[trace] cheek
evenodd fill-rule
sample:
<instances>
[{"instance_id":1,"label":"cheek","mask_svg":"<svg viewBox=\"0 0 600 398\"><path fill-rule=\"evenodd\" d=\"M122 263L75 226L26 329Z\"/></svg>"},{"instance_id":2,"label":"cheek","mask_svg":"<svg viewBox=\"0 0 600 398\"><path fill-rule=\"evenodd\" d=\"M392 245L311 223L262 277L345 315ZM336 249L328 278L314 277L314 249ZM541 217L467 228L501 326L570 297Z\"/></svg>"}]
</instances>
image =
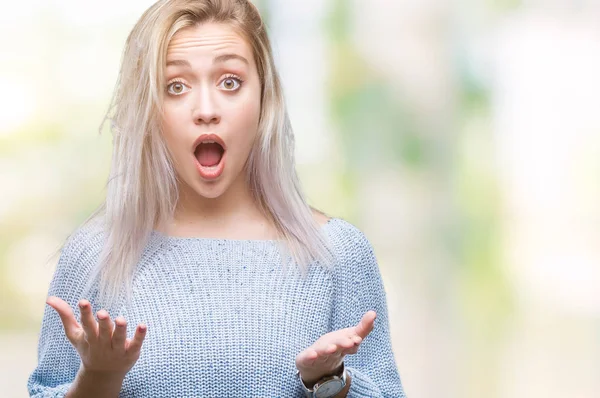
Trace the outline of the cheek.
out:
<instances>
[{"instance_id":1,"label":"cheek","mask_svg":"<svg viewBox=\"0 0 600 398\"><path fill-rule=\"evenodd\" d=\"M250 145L253 141L257 133L260 110L260 105L258 101L248 101L232 110L232 119L234 122L234 128L235 134L238 140L245 143L246 145Z\"/></svg>"},{"instance_id":2,"label":"cheek","mask_svg":"<svg viewBox=\"0 0 600 398\"><path fill-rule=\"evenodd\" d=\"M176 133L178 131L183 131L177 121L182 119L172 112L165 109L165 114L162 120L162 135L168 150L173 158L177 167L177 160L182 154L185 148L185 144L181 135Z\"/></svg>"},{"instance_id":3,"label":"cheek","mask_svg":"<svg viewBox=\"0 0 600 398\"><path fill-rule=\"evenodd\" d=\"M181 139L176 132L181 130L181 122L182 120L181 115L178 114L179 111L177 107L167 105L165 106L164 115L162 121L162 129L164 133L166 139L170 144L174 144Z\"/></svg>"}]
</instances>

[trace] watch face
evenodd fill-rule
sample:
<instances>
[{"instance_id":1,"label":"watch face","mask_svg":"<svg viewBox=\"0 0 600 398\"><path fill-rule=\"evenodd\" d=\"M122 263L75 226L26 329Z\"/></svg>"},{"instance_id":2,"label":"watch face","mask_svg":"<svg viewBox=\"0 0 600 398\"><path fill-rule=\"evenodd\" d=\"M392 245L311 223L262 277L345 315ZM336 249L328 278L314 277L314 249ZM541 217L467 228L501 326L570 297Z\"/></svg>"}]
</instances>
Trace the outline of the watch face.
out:
<instances>
[{"instance_id":1,"label":"watch face","mask_svg":"<svg viewBox=\"0 0 600 398\"><path fill-rule=\"evenodd\" d=\"M315 398L329 398L333 397L339 393L343 389L342 385L342 381L339 379L332 379L334 380L329 380L325 382L319 386L315 393Z\"/></svg>"}]
</instances>

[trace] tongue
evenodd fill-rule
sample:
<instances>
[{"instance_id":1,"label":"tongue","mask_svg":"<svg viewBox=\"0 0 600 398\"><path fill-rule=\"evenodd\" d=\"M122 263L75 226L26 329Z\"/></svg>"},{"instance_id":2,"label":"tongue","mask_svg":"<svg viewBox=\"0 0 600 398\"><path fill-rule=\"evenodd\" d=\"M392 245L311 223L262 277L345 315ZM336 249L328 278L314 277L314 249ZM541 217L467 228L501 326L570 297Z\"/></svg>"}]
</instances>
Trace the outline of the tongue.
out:
<instances>
[{"instance_id":1,"label":"tongue","mask_svg":"<svg viewBox=\"0 0 600 398\"><path fill-rule=\"evenodd\" d=\"M222 148L219 144L213 143L209 143L207 144L201 144L196 152L196 156L199 162L203 166L209 167L216 165L220 162L222 155Z\"/></svg>"}]
</instances>

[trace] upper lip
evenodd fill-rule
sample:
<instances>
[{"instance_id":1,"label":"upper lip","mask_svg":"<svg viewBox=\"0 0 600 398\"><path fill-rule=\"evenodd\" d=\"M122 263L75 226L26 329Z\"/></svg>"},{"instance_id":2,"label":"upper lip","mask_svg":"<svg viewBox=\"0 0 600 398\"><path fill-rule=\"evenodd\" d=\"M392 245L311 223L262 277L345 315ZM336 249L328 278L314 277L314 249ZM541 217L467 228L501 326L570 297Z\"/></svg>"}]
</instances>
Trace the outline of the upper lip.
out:
<instances>
[{"instance_id":1,"label":"upper lip","mask_svg":"<svg viewBox=\"0 0 600 398\"><path fill-rule=\"evenodd\" d=\"M223 150L226 150L226 146L222 138L215 134L202 134L194 141L193 148L194 153L195 151L200 144L205 141L214 141L220 145L222 146Z\"/></svg>"}]
</instances>

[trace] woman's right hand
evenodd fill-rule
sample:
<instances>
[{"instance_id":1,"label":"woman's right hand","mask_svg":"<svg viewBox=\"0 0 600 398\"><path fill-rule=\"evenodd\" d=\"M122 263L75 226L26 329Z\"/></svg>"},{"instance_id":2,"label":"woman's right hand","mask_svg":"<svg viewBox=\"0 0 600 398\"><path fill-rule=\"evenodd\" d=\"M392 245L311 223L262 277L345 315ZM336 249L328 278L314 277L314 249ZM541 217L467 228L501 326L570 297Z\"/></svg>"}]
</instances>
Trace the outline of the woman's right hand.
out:
<instances>
[{"instance_id":1,"label":"woman's right hand","mask_svg":"<svg viewBox=\"0 0 600 398\"><path fill-rule=\"evenodd\" d=\"M77 321L71 308L64 300L51 295L46 301L59 315L62 321L66 336L77 351L81 359L83 370L87 373L124 378L126 374L133 366L139 357L142 344L146 334L146 326L142 324L137 325L134 337L130 340L126 335L126 320L122 317L116 317L114 324L106 310L101 310L96 313L98 323L92 312L91 305L88 300L80 300L78 304L81 312L81 326Z\"/></svg>"}]
</instances>

